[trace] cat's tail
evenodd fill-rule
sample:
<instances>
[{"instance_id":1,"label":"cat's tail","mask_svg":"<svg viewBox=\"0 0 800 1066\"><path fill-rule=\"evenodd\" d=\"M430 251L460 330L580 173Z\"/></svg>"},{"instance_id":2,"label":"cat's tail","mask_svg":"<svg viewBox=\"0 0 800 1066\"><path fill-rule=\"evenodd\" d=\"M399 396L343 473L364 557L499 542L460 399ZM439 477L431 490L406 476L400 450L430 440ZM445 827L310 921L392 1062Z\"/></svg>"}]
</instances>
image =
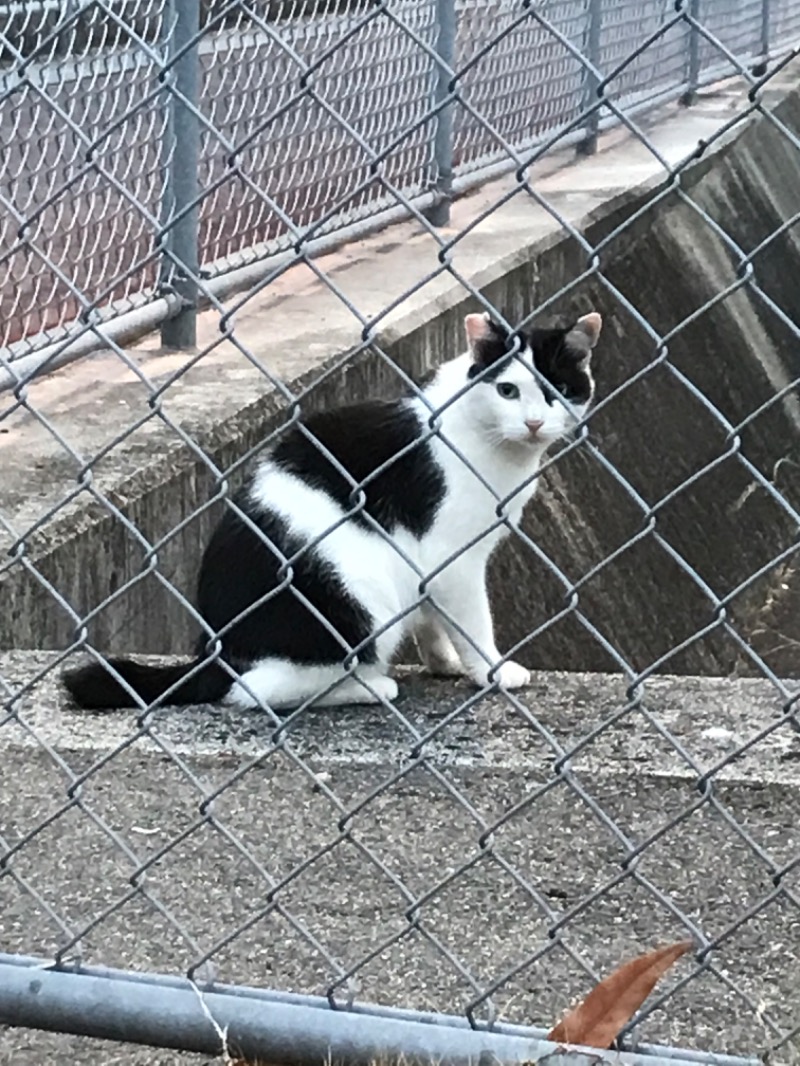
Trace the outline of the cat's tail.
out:
<instances>
[{"instance_id":1,"label":"cat's tail","mask_svg":"<svg viewBox=\"0 0 800 1066\"><path fill-rule=\"evenodd\" d=\"M175 706L216 701L222 698L231 687L232 679L215 660L199 668L200 659L184 664L159 666L142 664L123 659L108 659L108 663L124 680L143 702L149 704L177 685L164 702ZM140 706L129 691L100 663L91 663L64 673L62 681L78 706L90 710L133 708ZM197 671L187 678L192 670Z\"/></svg>"}]
</instances>

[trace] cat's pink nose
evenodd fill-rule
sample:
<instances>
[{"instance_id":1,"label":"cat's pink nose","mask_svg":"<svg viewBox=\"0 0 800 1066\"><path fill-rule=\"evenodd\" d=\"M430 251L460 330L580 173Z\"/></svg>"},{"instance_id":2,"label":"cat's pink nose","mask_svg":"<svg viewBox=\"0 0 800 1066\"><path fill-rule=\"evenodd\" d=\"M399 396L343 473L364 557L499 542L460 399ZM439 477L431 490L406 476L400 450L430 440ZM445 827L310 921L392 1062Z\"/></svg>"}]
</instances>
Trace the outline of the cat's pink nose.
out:
<instances>
[{"instance_id":1,"label":"cat's pink nose","mask_svg":"<svg viewBox=\"0 0 800 1066\"><path fill-rule=\"evenodd\" d=\"M529 431L530 437L535 438L544 425L544 420L526 420L525 424Z\"/></svg>"}]
</instances>

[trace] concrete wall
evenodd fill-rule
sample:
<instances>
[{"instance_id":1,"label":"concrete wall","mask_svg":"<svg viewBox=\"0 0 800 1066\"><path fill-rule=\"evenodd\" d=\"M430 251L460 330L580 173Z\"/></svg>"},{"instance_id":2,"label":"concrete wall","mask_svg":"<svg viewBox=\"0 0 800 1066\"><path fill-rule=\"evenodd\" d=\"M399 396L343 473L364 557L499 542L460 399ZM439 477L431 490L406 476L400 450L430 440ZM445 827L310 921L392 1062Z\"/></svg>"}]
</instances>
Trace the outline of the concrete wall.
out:
<instances>
[{"instance_id":1,"label":"concrete wall","mask_svg":"<svg viewBox=\"0 0 800 1066\"><path fill-rule=\"evenodd\" d=\"M798 539L797 525L780 505L746 473L721 421L658 359L655 347L635 315L625 310L615 290L655 329L664 335L729 289L669 341L669 360L735 427L778 393L797 373L798 341L745 277L737 252L697 211L700 207L748 255L800 209L800 154L770 121L759 118L714 155L700 161L655 205L636 215L653 191L614 204L589 221L584 231L593 244L607 237L598 266L555 310L566 313L597 306L607 323L597 359L600 407L592 423L592 438L618 477L584 449L573 451L551 467L523 528L568 580L581 582L579 600L570 607L554 571L524 542L509 544L499 553L492 575L501 647L506 648L545 626L517 657L541 669L617 670L621 658L641 670L708 626L709 632L663 664L669 672L716 673L748 669L741 648L722 628L692 570L718 595L724 596ZM77 610L86 611L141 570L144 554L124 525L95 506L38 543L35 566ZM112 651L184 652L196 630L190 616L151 572L91 619L90 636L98 646ZM187 449L175 448L119 484L115 501L149 538L163 537L215 491L212 475ZM534 243L483 290L513 320L586 272L586 254L573 238L565 236ZM792 559L730 602L729 615L779 670L800 674L797 612L783 609L777 636L776 603L793 593ZM800 502L800 410L795 389L745 425L739 448L796 508ZM54 609L52 593L27 570L17 565L3 578L0 646L64 648L75 630L68 612ZM461 343L464 314L476 307L467 297L424 317L402 336L388 336L382 349L405 371L418 376ZM791 229L755 253L751 264L759 287L787 317L800 323L800 238ZM204 434L201 444L223 468L251 450L283 419L273 396L266 394ZM381 357L361 354L346 370L332 370L310 395L306 409L400 391L401 381ZM194 518L158 549L159 570L190 598L198 559L216 516L214 506ZM775 112L791 131L800 132L800 95L793 93ZM643 511L623 485L627 481L654 512ZM633 546L607 563L614 550L631 541ZM668 495L692 477L690 486Z\"/></svg>"},{"instance_id":2,"label":"concrete wall","mask_svg":"<svg viewBox=\"0 0 800 1066\"><path fill-rule=\"evenodd\" d=\"M606 458L651 507L689 479L696 479L657 510L655 527L663 546L651 535L594 574L581 589L581 612L631 664L641 669L716 620L706 595L665 546L678 553L714 593L723 597L799 539L796 521L744 469L722 422L665 367L656 365L630 387L625 382L655 360L657 352L634 317L617 305L597 361L602 396L614 395L593 421L593 435ZM798 378L800 344L754 286L736 285L744 275L738 252L699 213L700 209L748 255L800 210L800 152L766 119L755 122L709 162L699 164L674 191L611 240L599 263L604 276L662 336L702 309L669 343L669 361L736 427ZM645 527L646 515L603 467L582 451L560 463L531 512L527 528L567 576L579 580ZM800 410L797 386L741 428L741 451L796 509L800 504ZM778 670L800 674L800 656L786 645L800 636L798 616L783 612L784 632L777 632L763 616L764 609L791 579L792 558L785 567L772 571L730 602L729 615ZM526 588L528 604L524 626L519 613L504 612L506 643L524 638L532 616L543 623L565 604L562 590L531 553L512 545L499 563L498 586ZM800 235L795 227L753 255L753 274L759 288L790 319L800 324ZM572 615L552 627L529 651L532 663L598 669L614 660ZM705 673L747 667L737 642L718 628L669 661L670 671ZM582 269L580 258L566 241L538 263L541 299ZM796 134L800 129L800 96L794 93L778 108L777 117ZM586 303L605 307L610 299L601 281L585 285ZM587 237L595 243L615 220L606 220L588 228ZM710 308L705 305L728 290L730 294Z\"/></svg>"}]
</instances>

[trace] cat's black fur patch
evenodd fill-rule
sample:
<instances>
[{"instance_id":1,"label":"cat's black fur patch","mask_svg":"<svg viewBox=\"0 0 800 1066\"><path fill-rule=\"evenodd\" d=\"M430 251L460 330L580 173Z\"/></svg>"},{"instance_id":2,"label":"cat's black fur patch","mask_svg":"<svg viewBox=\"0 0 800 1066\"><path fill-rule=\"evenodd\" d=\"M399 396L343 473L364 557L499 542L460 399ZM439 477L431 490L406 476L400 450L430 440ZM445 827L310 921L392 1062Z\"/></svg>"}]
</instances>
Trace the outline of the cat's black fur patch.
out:
<instances>
[{"instance_id":1,"label":"cat's black fur patch","mask_svg":"<svg viewBox=\"0 0 800 1066\"><path fill-rule=\"evenodd\" d=\"M592 398L592 379L583 364L587 354L586 350L573 348L566 343L566 338L571 329L535 329L526 334L528 343L534 354L534 364L545 379L566 399L575 404L585 404Z\"/></svg>"},{"instance_id":2,"label":"cat's black fur patch","mask_svg":"<svg viewBox=\"0 0 800 1066\"><path fill-rule=\"evenodd\" d=\"M312 549L303 551L292 564L291 585L311 603L342 638L341 642L288 587L280 587L285 579L280 558L264 538L289 559L303 546L279 517L257 510L244 491L237 496L236 503L258 529L254 529L232 509L228 507L212 536L202 561L198 584L198 610L216 633L273 589L281 589L242 617L222 636L223 658L239 670L266 656L285 658L303 664L341 663L346 653L345 643L352 648L368 638L374 629L373 618L347 591L337 573ZM360 661L373 663L377 657L373 640L357 653ZM196 654L202 654L208 639L200 636Z\"/></svg>"},{"instance_id":3,"label":"cat's black fur patch","mask_svg":"<svg viewBox=\"0 0 800 1066\"><path fill-rule=\"evenodd\" d=\"M488 317L486 321L491 335L482 337L476 341L473 348L474 360L468 371L468 378L471 379L482 373L481 381L493 381L509 364L509 360L503 357L513 348L512 336L506 334L505 329ZM519 334L523 348L526 341L524 334Z\"/></svg>"},{"instance_id":4,"label":"cat's black fur patch","mask_svg":"<svg viewBox=\"0 0 800 1066\"><path fill-rule=\"evenodd\" d=\"M363 646L358 653L360 662L375 662L374 621L367 610L349 594L339 575L312 549L302 551L302 543L279 517L254 506L247 488L236 496L236 504L256 528L228 507L212 535L201 562L197 600L198 611L215 633L233 623L221 638L221 659L240 673L265 656L284 658L299 664L335 664L343 661L347 647ZM390 534L400 525L418 537L430 530L446 490L445 479L428 442L420 439L425 427L405 401L374 401L313 415L304 423L313 440L297 427L288 430L269 459L282 470L294 474L310 486L324 491L348 511L356 498L351 485L314 441L318 441L359 484L386 466L364 485L365 511ZM135 707L135 702L100 664L89 664L65 675L66 686L81 707ZM191 671L197 663L160 667L114 660L115 667L145 702L152 702ZM220 699L232 684L228 674L216 663L211 663L181 685L169 698L173 704ZM330 629L284 583L281 555L287 559L299 552L292 566L291 584L328 622ZM199 635L196 650L198 661L206 657L207 635ZM352 519L371 529L370 524L359 511ZM251 606L273 590L275 594L250 610Z\"/></svg>"},{"instance_id":5,"label":"cat's black fur patch","mask_svg":"<svg viewBox=\"0 0 800 1066\"><path fill-rule=\"evenodd\" d=\"M315 489L322 490L347 511L357 499L357 493L326 452L364 489L366 512L391 534L400 526L421 537L432 525L446 490L443 472L435 461L429 443L420 440L422 426L418 415L403 401L371 401L309 416L303 426L290 428L273 448L269 462ZM217 632L281 582L281 561L261 536L229 508L213 534L202 563L198 587L198 607L205 620ZM239 668L267 655L316 664L341 662L345 653L344 644L286 587L242 617L223 638L223 657ZM350 648L368 639L375 626L372 617L348 592L337 574L313 548L302 552L293 564L292 584L322 615ZM285 558L293 555L303 546L278 516L256 509L246 492L237 497L236 503ZM358 655L362 662L376 661L375 641L369 641ZM371 528L370 523L357 511L352 520ZM201 637L198 653L206 643Z\"/></svg>"},{"instance_id":6,"label":"cat's black fur patch","mask_svg":"<svg viewBox=\"0 0 800 1066\"><path fill-rule=\"evenodd\" d=\"M590 400L592 392L591 377L581 364L587 354L585 350L574 349L567 345L566 339L573 326L565 328L533 329L520 335L523 345L527 345L532 351L536 368L554 389L572 403L583 404ZM493 336L479 340L476 345L476 360L468 370L468 377L473 378L481 373L481 381L493 382L509 365L512 357L507 354L513 347L513 342L496 323L488 321ZM552 393L545 392L545 399L552 404L554 397Z\"/></svg>"},{"instance_id":7,"label":"cat's black fur patch","mask_svg":"<svg viewBox=\"0 0 800 1066\"><path fill-rule=\"evenodd\" d=\"M312 415L304 424L314 439L310 439L298 428L290 429L278 443L271 456L273 462L282 469L299 477L311 487L323 490L345 510L351 509L358 498L358 493L314 441L319 442L364 490L366 512L388 532L393 533L399 525L420 538L431 528L446 490L443 472L434 459L430 443L419 438L424 431L419 417L406 401L372 401ZM358 512L353 519L370 529L370 524ZM379 474L371 478L384 464L388 464Z\"/></svg>"},{"instance_id":8,"label":"cat's black fur patch","mask_svg":"<svg viewBox=\"0 0 800 1066\"><path fill-rule=\"evenodd\" d=\"M221 637L221 659L240 673L265 656L285 657L299 664L339 663L343 660L347 649L368 641L358 653L360 662L376 661L375 640L368 640L375 626L368 612L349 595L338 575L312 550L303 551L292 564L291 583L341 636L341 640L287 587L283 587L282 559L266 544L265 536L286 559L301 550L301 542L289 533L281 518L258 511L243 490L236 498L237 506L251 519L254 529L232 509L227 507L203 555L198 582L197 608L215 633L235 622ZM230 675L214 660L181 684L182 679L207 655L208 637L202 633L196 644L196 661L188 664L157 666L115 659L109 661L145 703L152 703L174 685L179 686L169 695L170 704L181 705L220 700L232 685ZM100 663L91 663L64 674L64 684L79 706L91 709L136 707L136 701ZM268 592L281 589L253 610L246 610Z\"/></svg>"}]
</instances>

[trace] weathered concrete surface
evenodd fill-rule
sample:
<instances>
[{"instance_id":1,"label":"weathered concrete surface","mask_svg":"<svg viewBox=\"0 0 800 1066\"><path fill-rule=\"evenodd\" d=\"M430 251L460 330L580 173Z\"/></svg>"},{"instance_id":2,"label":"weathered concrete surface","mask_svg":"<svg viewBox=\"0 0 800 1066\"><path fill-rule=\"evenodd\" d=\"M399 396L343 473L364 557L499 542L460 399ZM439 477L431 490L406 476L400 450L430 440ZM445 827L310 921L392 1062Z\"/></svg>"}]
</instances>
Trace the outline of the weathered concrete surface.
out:
<instances>
[{"instance_id":1,"label":"weathered concrete surface","mask_svg":"<svg viewBox=\"0 0 800 1066\"><path fill-rule=\"evenodd\" d=\"M287 417L287 406L255 363L303 393L303 409L400 390L402 379L381 353L415 376L461 345L462 317L477 304L452 275L439 269L435 239L408 223L317 261L362 316L361 321L305 267L295 267L241 306L233 298L225 323L209 312L201 322L202 357L161 353L152 342L129 353L136 374L111 353L99 355L30 386L24 408L6 409L2 417L0 506L18 557L3 565L0 646L68 647L79 617L125 587L89 621L89 636L101 649L183 652L194 634L193 619L147 567L147 543L157 546L158 571L191 599L197 561L214 519L220 477L198 453L200 447L223 472L256 447ZM573 452L551 466L525 528L569 581L581 581L579 603L566 612L563 585L527 545L510 546L498 560L494 584L505 647L544 626L519 656L537 667L603 669L617 665L595 632L637 669L645 668L715 619L708 599L664 545L671 545L718 595L725 595L797 538L795 524L739 464L719 422L656 358L655 344L596 272L586 278L550 309L563 315L597 305L608 323L597 363L602 404L591 425L594 445L657 513L655 532L644 535L649 516L587 448ZM664 167L648 149L619 132L604 138L599 155L570 167L555 153L534 177L535 189L594 244L606 238L598 261L603 275L656 330L666 334L729 285L732 293L669 339L670 360L737 426L792 380L796 345L788 330L751 289L736 288L738 261L687 201L703 207L748 253L800 209L800 155L767 119L756 119L735 140L723 138L648 213L628 222L642 196L630 190L644 182L654 189ZM513 320L585 272L588 253L523 192L458 239L449 252L453 266ZM791 392L748 422L741 432L741 451L796 504L798 405ZM736 595L730 611L778 670L797 673L797 615L791 611L778 638L769 614L777 594L793 581L791 557L783 571L771 571L748 596ZM673 166L746 106L741 88L708 95L696 110L661 113L646 128L652 143ZM789 229L753 256L758 285L791 317L798 319L797 239ZM726 672L748 668L735 642L717 630L664 664L671 671ZM457 203L449 239L514 185L509 178ZM795 93L775 111L787 128L800 129L800 97ZM362 334L378 338L379 348L356 353ZM696 483L667 501L669 492L695 473ZM783 88L797 81L796 67L782 75ZM384 310L416 285L417 290L386 315ZM110 516L101 497L120 509ZM633 385L630 376L652 364Z\"/></svg>"},{"instance_id":2,"label":"weathered concrete surface","mask_svg":"<svg viewBox=\"0 0 800 1066\"><path fill-rule=\"evenodd\" d=\"M572 551L560 548L555 535L546 540L563 572L581 579L620 545L634 540L654 514L663 548L651 537L638 542L581 586L581 609L611 643L637 666L647 665L716 620L710 603L688 569L667 554L669 545L718 597L727 596L784 550L799 546L798 522L753 477L738 457L745 457L796 509L800 500L800 407L797 400L798 342L768 301L790 320L800 323L800 290L796 283L800 246L796 229L779 230L800 211L800 150L765 116L683 177L680 187L624 228L601 255L601 273L662 337L687 322L669 342L669 365L658 366L656 345L647 341L633 316L619 309L612 318L620 356L604 361L603 390L619 390L597 415L592 428L604 456L652 510L638 507L588 453L577 453L547 484L556 504L530 529L540 530L555 514L561 543L575 543ZM790 588L797 560L792 555L748 589L733 595L727 611L776 672L797 671L800 616L783 614L784 631L775 631L772 607ZM718 629L664 665L668 670L745 670L751 665L731 637ZM776 107L775 117L797 136L800 126L800 94L794 92ZM560 642L553 636L552 660L567 664L578 627L571 621ZM527 566L519 549L508 557L503 576L515 588ZM558 603L554 587L538 619L543 623ZM716 412L676 378L674 367L716 408ZM741 285L747 256L756 284ZM632 375L649 367L647 374L629 386ZM603 223L586 233L594 241ZM730 236L726 243L711 226ZM548 277L540 296L551 291ZM669 496L692 478L694 483Z\"/></svg>"},{"instance_id":3,"label":"weathered concrete surface","mask_svg":"<svg viewBox=\"0 0 800 1066\"><path fill-rule=\"evenodd\" d=\"M282 916L264 916L213 955L218 979L313 993L324 991L342 968L355 964L391 934L409 928L402 915L408 904L392 875L416 898L438 887L419 907L421 928L440 939L483 987L541 950L545 953L500 988L494 999L506 1020L546 1026L588 985L570 950L600 973L640 950L695 930L716 943L709 970L676 992L640 1029L640 1040L749 1055L771 1043L770 1025L789 1029L800 1021L800 880L800 740L782 716L782 698L766 681L660 677L647 683L645 707L626 710L625 681L616 675L540 674L517 707L496 695L454 715L471 693L466 686L401 672L400 718L376 708L308 713L289 733L288 745L308 769L275 747L267 717L210 707L156 712L147 737L138 737L134 714L85 715L65 708L52 673L32 692L28 682L53 662L53 654L14 652L0 657L20 721L9 719L0 727L0 824L7 843L25 842L9 864L76 933L100 920L80 941L85 961L178 973L264 908L267 886L257 866L284 883L276 899L311 931L330 958L310 947ZM358 971L356 998L423 1009L462 1011L474 992L424 936L413 932ZM3 950L48 955L64 938L16 881L0 876ZM0 1035L0 1062L31 1065L48 1048L58 1061L178 1062L180 1057L119 1049L98 1061L86 1041L10 1031ZM147 862L146 891L171 911L184 936L142 895L124 902L136 862ZM554 768L556 747L574 752L571 785ZM667 989L693 971L689 961L664 982ZM419 737L426 737L423 762L410 757ZM782 1047L773 1062L792 1063L791 1047ZM730 754L756 740L740 759L723 766ZM709 772L714 787L698 790L698 777ZM87 775L78 791L67 792L77 774ZM635 865L626 858L637 846L643 849ZM554 924L566 920L555 941Z\"/></svg>"}]
</instances>

